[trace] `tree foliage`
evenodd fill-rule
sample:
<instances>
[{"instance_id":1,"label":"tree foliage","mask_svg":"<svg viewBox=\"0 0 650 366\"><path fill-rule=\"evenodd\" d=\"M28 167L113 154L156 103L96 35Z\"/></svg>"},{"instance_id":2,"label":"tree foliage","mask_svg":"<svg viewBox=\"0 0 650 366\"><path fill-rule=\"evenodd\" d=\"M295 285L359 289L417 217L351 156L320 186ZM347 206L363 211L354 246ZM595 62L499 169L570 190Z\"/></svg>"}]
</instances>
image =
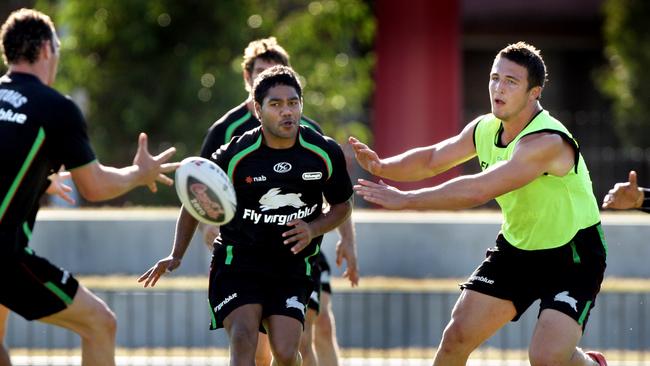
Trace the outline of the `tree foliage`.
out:
<instances>
[{"instance_id":1,"label":"tree foliage","mask_svg":"<svg viewBox=\"0 0 650 366\"><path fill-rule=\"evenodd\" d=\"M606 53L609 59L609 67L605 72L600 85L602 90L613 98L616 129L623 144L629 146L648 147L647 138L650 133L650 72L650 46L650 23L648 19L650 15L650 2L642 0L608 0L605 4L605 27Z\"/></svg>"},{"instance_id":2,"label":"tree foliage","mask_svg":"<svg viewBox=\"0 0 650 366\"><path fill-rule=\"evenodd\" d=\"M292 65L306 82L305 114L323 123L326 133L341 138L351 132L366 137L367 109L372 88L371 71L375 60L371 51L375 28L372 10L365 0L325 0L321 1L259 0L153 0L141 1L119 0L40 1L37 7L49 13L57 24L62 43L62 53L57 88L76 97L85 111L92 143L102 162L120 166L128 163L135 151L137 133L145 130L150 136L150 150L157 152L171 145L178 147L177 159L197 154L207 128L223 114L246 98L240 66L243 49L253 39L274 35L291 55ZM143 194L144 188L112 203L131 201L140 204L173 204L177 202L172 188L163 190L157 195Z\"/></svg>"}]
</instances>

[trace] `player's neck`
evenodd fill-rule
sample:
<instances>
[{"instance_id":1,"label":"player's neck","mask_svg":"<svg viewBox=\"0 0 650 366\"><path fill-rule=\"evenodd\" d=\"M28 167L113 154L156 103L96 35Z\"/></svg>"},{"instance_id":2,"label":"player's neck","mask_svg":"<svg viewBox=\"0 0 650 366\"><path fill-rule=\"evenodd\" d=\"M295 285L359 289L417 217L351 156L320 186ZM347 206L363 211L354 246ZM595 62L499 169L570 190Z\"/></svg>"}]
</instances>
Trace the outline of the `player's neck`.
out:
<instances>
[{"instance_id":1,"label":"player's neck","mask_svg":"<svg viewBox=\"0 0 650 366\"><path fill-rule=\"evenodd\" d=\"M510 141L516 137L532 120L542 109L542 108L538 101L536 101L525 108L518 114L506 120L502 120L503 126L502 142L506 143Z\"/></svg>"},{"instance_id":2,"label":"player's neck","mask_svg":"<svg viewBox=\"0 0 650 366\"><path fill-rule=\"evenodd\" d=\"M48 73L45 67L40 63L35 63L31 64L26 62L22 62L18 63L10 64L8 68L9 73L21 73L30 74L36 76L43 84L47 84L49 77Z\"/></svg>"},{"instance_id":3,"label":"player's neck","mask_svg":"<svg viewBox=\"0 0 650 366\"><path fill-rule=\"evenodd\" d=\"M246 101L246 107L250 113L256 114L255 113L254 101L253 98L249 97Z\"/></svg>"}]
</instances>

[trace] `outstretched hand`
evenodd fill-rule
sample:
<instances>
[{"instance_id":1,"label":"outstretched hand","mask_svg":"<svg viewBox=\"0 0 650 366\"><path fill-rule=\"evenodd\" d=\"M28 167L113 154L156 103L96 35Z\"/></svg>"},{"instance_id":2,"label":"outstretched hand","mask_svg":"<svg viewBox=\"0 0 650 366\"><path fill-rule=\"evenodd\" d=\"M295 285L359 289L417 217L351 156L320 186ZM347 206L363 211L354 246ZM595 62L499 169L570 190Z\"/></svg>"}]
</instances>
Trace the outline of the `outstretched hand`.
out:
<instances>
[{"instance_id":1,"label":"outstretched hand","mask_svg":"<svg viewBox=\"0 0 650 366\"><path fill-rule=\"evenodd\" d=\"M363 179L358 179L358 184L353 187L355 192L367 201L384 207L388 209L401 209L405 208L406 204L407 193L387 184L381 180L377 183Z\"/></svg>"},{"instance_id":2,"label":"outstretched hand","mask_svg":"<svg viewBox=\"0 0 650 366\"><path fill-rule=\"evenodd\" d=\"M349 143L353 149L356 159L361 167L371 173L371 174L379 176L381 171L381 167L382 165L381 160L376 153L365 144L361 142L357 139L351 136L350 136L348 140Z\"/></svg>"},{"instance_id":3,"label":"outstretched hand","mask_svg":"<svg viewBox=\"0 0 650 366\"><path fill-rule=\"evenodd\" d=\"M356 246L354 241L340 239L336 245L336 264L339 269L342 265L344 260L346 261L347 267L341 276L349 280L352 287L358 286L359 280L359 272L358 268Z\"/></svg>"},{"instance_id":4,"label":"outstretched hand","mask_svg":"<svg viewBox=\"0 0 650 366\"><path fill-rule=\"evenodd\" d=\"M148 136L144 133L140 133L138 140L138 149L132 163L137 166L142 177L141 180L142 184L147 186L153 192L157 192L157 182L170 186L173 184L173 180L164 174L175 171L181 163L165 163L176 153L176 148L172 147L155 156L151 155L148 149Z\"/></svg>"},{"instance_id":5,"label":"outstretched hand","mask_svg":"<svg viewBox=\"0 0 650 366\"><path fill-rule=\"evenodd\" d=\"M138 278L137 282L144 282L144 287L148 287L150 284L153 288L157 282L164 274L172 271L180 266L182 260L169 256L160 260L153 266Z\"/></svg>"},{"instance_id":6,"label":"outstretched hand","mask_svg":"<svg viewBox=\"0 0 650 366\"><path fill-rule=\"evenodd\" d=\"M50 184L46 190L46 194L59 196L62 199L71 205L76 204L75 199L68 194L73 191L71 187L63 183L66 180L70 177L70 172L60 172L49 175L48 177Z\"/></svg>"},{"instance_id":7,"label":"outstretched hand","mask_svg":"<svg viewBox=\"0 0 650 366\"><path fill-rule=\"evenodd\" d=\"M644 198L644 192L639 187L637 183L637 175L635 171L630 171L629 173L628 182L624 183L616 183L604 198L602 206L603 208L618 209L631 209L640 207Z\"/></svg>"}]
</instances>

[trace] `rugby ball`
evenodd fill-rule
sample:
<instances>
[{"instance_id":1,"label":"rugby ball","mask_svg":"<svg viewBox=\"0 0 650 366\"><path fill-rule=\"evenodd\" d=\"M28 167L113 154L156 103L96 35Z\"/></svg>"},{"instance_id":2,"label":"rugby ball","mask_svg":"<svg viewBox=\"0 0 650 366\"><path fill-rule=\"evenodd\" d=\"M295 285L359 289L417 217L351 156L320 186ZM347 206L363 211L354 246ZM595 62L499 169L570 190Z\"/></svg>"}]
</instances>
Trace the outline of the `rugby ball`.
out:
<instances>
[{"instance_id":1,"label":"rugby ball","mask_svg":"<svg viewBox=\"0 0 650 366\"><path fill-rule=\"evenodd\" d=\"M236 196L233 185L225 172L216 163L201 157L188 157L182 161L175 173L175 185L178 196L186 211L199 221L211 225L223 225L229 222L234 216L236 209Z\"/></svg>"}]
</instances>

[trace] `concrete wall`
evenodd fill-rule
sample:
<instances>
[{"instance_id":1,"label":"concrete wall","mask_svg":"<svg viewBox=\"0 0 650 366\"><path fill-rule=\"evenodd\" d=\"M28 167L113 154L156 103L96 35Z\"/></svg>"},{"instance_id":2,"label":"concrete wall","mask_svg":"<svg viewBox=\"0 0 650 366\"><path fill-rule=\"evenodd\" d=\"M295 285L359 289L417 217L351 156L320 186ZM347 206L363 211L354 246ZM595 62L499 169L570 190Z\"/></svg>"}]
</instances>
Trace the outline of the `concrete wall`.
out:
<instances>
[{"instance_id":1,"label":"concrete wall","mask_svg":"<svg viewBox=\"0 0 650 366\"><path fill-rule=\"evenodd\" d=\"M463 213L417 213L356 211L355 216L360 267L364 276L394 276L414 278L433 277L466 277L481 262L488 247L493 245L500 225L501 217L498 213L473 212ZM76 274L140 274L161 258L170 253L177 210L47 210L40 213L31 246L40 254ZM650 266L646 265L650 245L650 215L639 213L604 214L603 225L609 247L607 276L626 277L650 277ZM184 275L207 275L210 253L196 235L177 273ZM333 262L335 244L339 237L332 232L326 236L322 249Z\"/></svg>"}]
</instances>

